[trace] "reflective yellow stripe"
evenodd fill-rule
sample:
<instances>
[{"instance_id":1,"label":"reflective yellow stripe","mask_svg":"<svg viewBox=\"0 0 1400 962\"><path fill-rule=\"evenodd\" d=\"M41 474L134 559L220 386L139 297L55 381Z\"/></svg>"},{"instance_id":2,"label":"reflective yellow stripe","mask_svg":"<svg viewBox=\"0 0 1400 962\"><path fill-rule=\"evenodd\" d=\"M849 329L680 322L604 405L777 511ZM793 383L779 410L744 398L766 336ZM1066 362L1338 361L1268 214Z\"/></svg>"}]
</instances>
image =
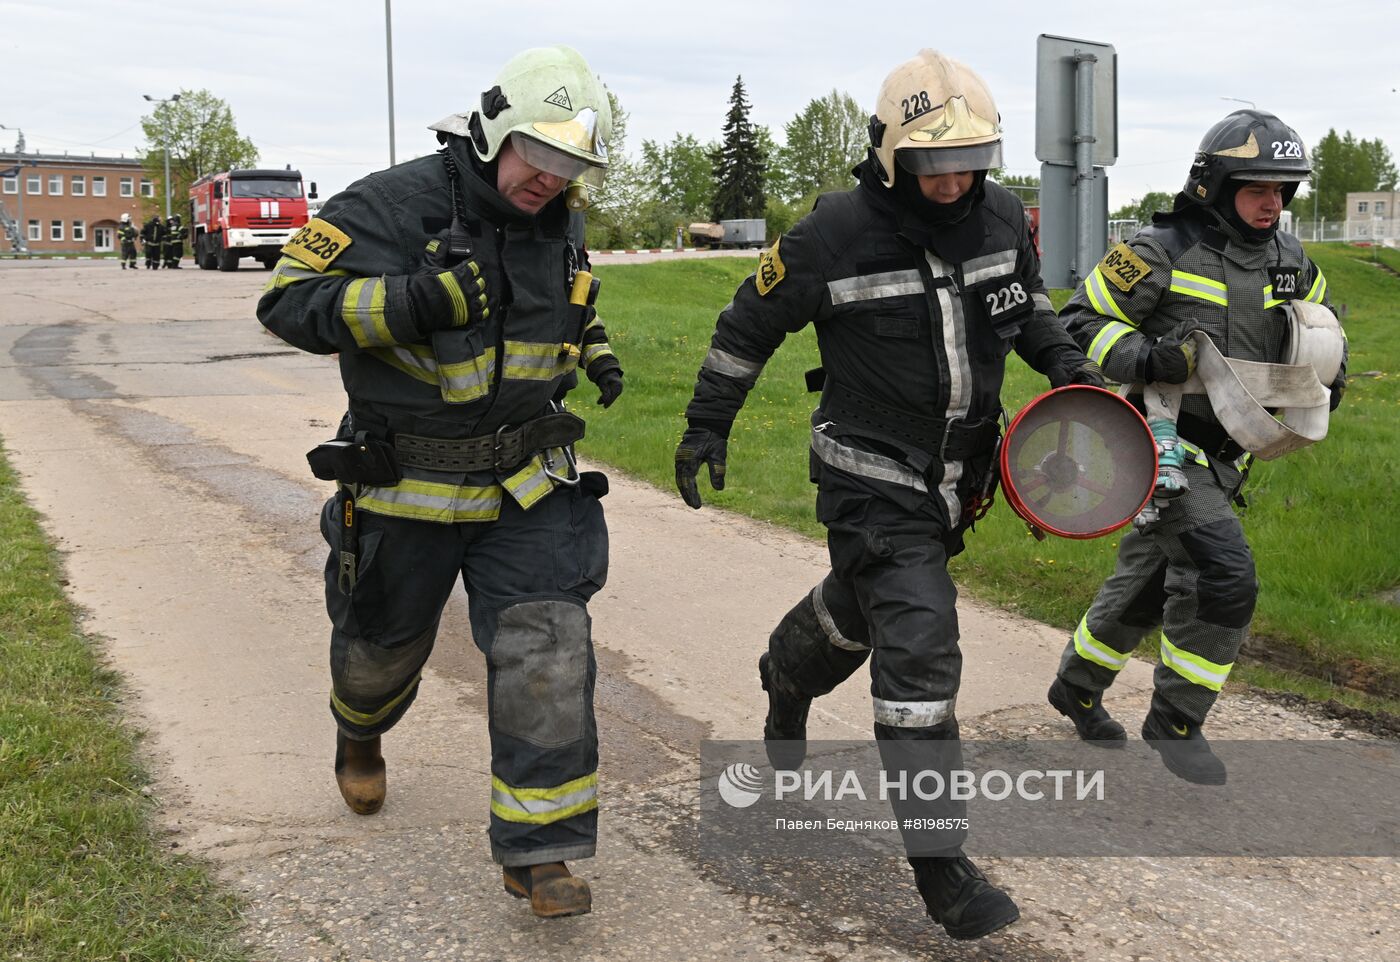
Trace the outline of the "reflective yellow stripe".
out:
<instances>
[{"instance_id":1,"label":"reflective yellow stripe","mask_svg":"<svg viewBox=\"0 0 1400 962\"><path fill-rule=\"evenodd\" d=\"M414 676L402 691L378 710L372 713L361 713L349 707L331 690L331 700L337 714L349 722L362 727L368 727L378 723L414 691L421 678L421 672Z\"/></svg>"},{"instance_id":2,"label":"reflective yellow stripe","mask_svg":"<svg viewBox=\"0 0 1400 962\"><path fill-rule=\"evenodd\" d=\"M1116 651L1096 639L1087 627L1087 613L1081 620L1074 634L1074 641L1076 652L1085 659L1115 671L1120 670L1128 663L1130 655Z\"/></svg>"},{"instance_id":3,"label":"reflective yellow stripe","mask_svg":"<svg viewBox=\"0 0 1400 962\"><path fill-rule=\"evenodd\" d=\"M283 256L278 262L272 276L264 288L264 292L284 288L301 281L330 276L347 276L348 272L341 269L328 269L322 272L311 270L294 258Z\"/></svg>"},{"instance_id":4,"label":"reflective yellow stripe","mask_svg":"<svg viewBox=\"0 0 1400 962\"><path fill-rule=\"evenodd\" d=\"M1171 292L1198 298L1222 306L1228 306L1227 289L1224 283L1182 271L1172 270Z\"/></svg>"},{"instance_id":5,"label":"reflective yellow stripe","mask_svg":"<svg viewBox=\"0 0 1400 962\"><path fill-rule=\"evenodd\" d=\"M554 483L545 472L543 460L540 455L536 455L520 470L502 481L502 485L512 496L523 509L528 509L554 489ZM568 470L562 450L555 448L549 452L554 461L556 474L562 475Z\"/></svg>"},{"instance_id":6,"label":"reflective yellow stripe","mask_svg":"<svg viewBox=\"0 0 1400 962\"><path fill-rule=\"evenodd\" d=\"M341 315L359 346L365 348L390 345L397 342L389 330L384 318L385 284L382 278L358 278L347 285L343 295Z\"/></svg>"},{"instance_id":7,"label":"reflective yellow stripe","mask_svg":"<svg viewBox=\"0 0 1400 962\"><path fill-rule=\"evenodd\" d=\"M1209 462L1202 449L1198 446L1190 442L1182 440L1180 444L1184 452L1191 456L1193 462L1204 467L1209 467Z\"/></svg>"},{"instance_id":8,"label":"reflective yellow stripe","mask_svg":"<svg viewBox=\"0 0 1400 962\"><path fill-rule=\"evenodd\" d=\"M368 349L366 353L404 373L426 383L436 385L439 381L437 370L437 363L431 349L427 346L410 344Z\"/></svg>"},{"instance_id":9,"label":"reflective yellow stripe","mask_svg":"<svg viewBox=\"0 0 1400 962\"><path fill-rule=\"evenodd\" d=\"M550 788L524 788L511 786L493 774L491 812L505 821L534 824L550 824L597 808L597 772Z\"/></svg>"},{"instance_id":10,"label":"reflective yellow stripe","mask_svg":"<svg viewBox=\"0 0 1400 962\"><path fill-rule=\"evenodd\" d=\"M1322 303L1326 295L1327 289L1327 283L1321 269L1317 268L1317 275L1313 284L1308 293L1304 299L1310 302L1317 303Z\"/></svg>"},{"instance_id":11,"label":"reflective yellow stripe","mask_svg":"<svg viewBox=\"0 0 1400 962\"><path fill-rule=\"evenodd\" d=\"M1266 310L1286 303L1286 299L1276 299L1272 297L1273 293L1273 286L1270 284L1264 286L1263 290L1264 302L1264 307Z\"/></svg>"},{"instance_id":12,"label":"reflective yellow stripe","mask_svg":"<svg viewBox=\"0 0 1400 962\"><path fill-rule=\"evenodd\" d=\"M1125 335L1133 331L1132 326L1114 321L1106 323L1091 343L1087 353L1090 359L1102 367L1109 351L1115 343Z\"/></svg>"},{"instance_id":13,"label":"reflective yellow stripe","mask_svg":"<svg viewBox=\"0 0 1400 962\"><path fill-rule=\"evenodd\" d=\"M489 393L496 368L496 349L490 346L481 355L466 361L440 364L439 369L444 400L454 403L461 403L477 399Z\"/></svg>"},{"instance_id":14,"label":"reflective yellow stripe","mask_svg":"<svg viewBox=\"0 0 1400 962\"><path fill-rule=\"evenodd\" d=\"M584 350L583 355L583 362L585 367L589 366L596 360L601 357L608 356L616 356L606 343L587 346Z\"/></svg>"},{"instance_id":15,"label":"reflective yellow stripe","mask_svg":"<svg viewBox=\"0 0 1400 962\"><path fill-rule=\"evenodd\" d=\"M1095 311L1101 315L1115 317L1131 325L1131 321L1118 305L1108 290L1108 286L1097 265L1085 281L1085 290Z\"/></svg>"},{"instance_id":16,"label":"reflective yellow stripe","mask_svg":"<svg viewBox=\"0 0 1400 962\"><path fill-rule=\"evenodd\" d=\"M366 488L356 503L361 510L376 514L442 523L495 521L499 516L502 497L501 487L494 484L484 486L459 485L406 478L395 486Z\"/></svg>"},{"instance_id":17,"label":"reflective yellow stripe","mask_svg":"<svg viewBox=\"0 0 1400 962\"><path fill-rule=\"evenodd\" d=\"M503 378L520 380L551 380L577 367L578 349L572 345L564 343L545 343L514 341L506 340L504 344Z\"/></svg>"},{"instance_id":18,"label":"reflective yellow stripe","mask_svg":"<svg viewBox=\"0 0 1400 962\"><path fill-rule=\"evenodd\" d=\"M1160 655L1163 663L1189 681L1217 692L1221 690L1233 667L1233 663L1224 664L1213 663L1202 657L1178 647L1171 643L1163 633L1161 637Z\"/></svg>"},{"instance_id":19,"label":"reflective yellow stripe","mask_svg":"<svg viewBox=\"0 0 1400 962\"><path fill-rule=\"evenodd\" d=\"M448 271L443 271L434 276L444 288L452 302L454 326L461 326L467 322L467 306L465 296L454 275Z\"/></svg>"}]
</instances>

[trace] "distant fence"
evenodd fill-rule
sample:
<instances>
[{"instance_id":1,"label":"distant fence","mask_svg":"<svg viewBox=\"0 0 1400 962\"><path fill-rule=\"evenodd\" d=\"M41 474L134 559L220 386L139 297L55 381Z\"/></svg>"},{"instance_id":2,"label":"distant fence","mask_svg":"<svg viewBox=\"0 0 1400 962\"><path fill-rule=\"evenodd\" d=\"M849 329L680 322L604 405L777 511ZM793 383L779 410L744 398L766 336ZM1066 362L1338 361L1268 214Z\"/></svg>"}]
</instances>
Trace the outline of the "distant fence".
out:
<instances>
[{"instance_id":1,"label":"distant fence","mask_svg":"<svg viewBox=\"0 0 1400 962\"><path fill-rule=\"evenodd\" d=\"M1290 229L1301 241L1314 242L1381 243L1387 246L1400 246L1400 218L1388 218L1354 219L1343 221L1329 221L1324 218L1317 221L1295 221Z\"/></svg>"}]
</instances>

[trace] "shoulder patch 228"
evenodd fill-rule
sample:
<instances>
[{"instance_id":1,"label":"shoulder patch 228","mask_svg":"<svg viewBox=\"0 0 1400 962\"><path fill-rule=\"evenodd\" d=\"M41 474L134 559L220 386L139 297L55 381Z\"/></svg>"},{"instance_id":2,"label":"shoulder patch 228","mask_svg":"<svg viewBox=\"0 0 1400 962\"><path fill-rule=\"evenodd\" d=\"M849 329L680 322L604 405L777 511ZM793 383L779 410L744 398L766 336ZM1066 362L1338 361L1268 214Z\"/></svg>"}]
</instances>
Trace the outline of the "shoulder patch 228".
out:
<instances>
[{"instance_id":1,"label":"shoulder patch 228","mask_svg":"<svg viewBox=\"0 0 1400 962\"><path fill-rule=\"evenodd\" d=\"M759 264L756 276L756 285L759 295L763 296L770 292L785 276L785 268L779 253L779 246L781 237L769 249L759 254Z\"/></svg>"},{"instance_id":2,"label":"shoulder patch 228","mask_svg":"<svg viewBox=\"0 0 1400 962\"><path fill-rule=\"evenodd\" d=\"M1125 293L1131 291L1132 287L1150 273L1149 265L1125 243L1120 242L1109 251L1098 265L1101 272L1112 284Z\"/></svg>"},{"instance_id":3,"label":"shoulder patch 228","mask_svg":"<svg viewBox=\"0 0 1400 962\"><path fill-rule=\"evenodd\" d=\"M318 217L311 220L292 237L281 249L282 253L291 257L317 272L323 272L354 241L337 227Z\"/></svg>"}]
</instances>

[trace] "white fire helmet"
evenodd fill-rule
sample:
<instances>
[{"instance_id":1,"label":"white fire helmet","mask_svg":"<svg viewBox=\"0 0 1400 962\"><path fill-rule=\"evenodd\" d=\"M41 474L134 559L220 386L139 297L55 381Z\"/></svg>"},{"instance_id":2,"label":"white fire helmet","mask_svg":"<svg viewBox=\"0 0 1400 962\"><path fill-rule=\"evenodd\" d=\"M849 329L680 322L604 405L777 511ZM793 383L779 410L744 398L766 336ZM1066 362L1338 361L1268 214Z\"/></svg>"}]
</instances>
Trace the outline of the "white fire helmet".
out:
<instances>
[{"instance_id":1,"label":"white fire helmet","mask_svg":"<svg viewBox=\"0 0 1400 962\"><path fill-rule=\"evenodd\" d=\"M897 167L914 174L939 174L993 169L1002 165L1001 139L1002 133L995 103L985 83L969 67L934 50L924 49L888 74L878 93L875 115L871 119L871 141L881 180L888 188L894 185Z\"/></svg>"}]
</instances>

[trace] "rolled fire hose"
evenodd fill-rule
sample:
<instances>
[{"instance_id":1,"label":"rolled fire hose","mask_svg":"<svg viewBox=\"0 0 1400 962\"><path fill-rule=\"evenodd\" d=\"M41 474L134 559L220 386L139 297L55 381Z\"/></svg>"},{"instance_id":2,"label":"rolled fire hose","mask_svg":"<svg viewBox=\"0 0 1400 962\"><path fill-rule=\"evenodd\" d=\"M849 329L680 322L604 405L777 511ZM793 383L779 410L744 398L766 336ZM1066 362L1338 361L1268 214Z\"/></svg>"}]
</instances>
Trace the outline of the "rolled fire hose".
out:
<instances>
[{"instance_id":1,"label":"rolled fire hose","mask_svg":"<svg viewBox=\"0 0 1400 962\"><path fill-rule=\"evenodd\" d=\"M1221 424L1232 439L1261 460L1274 460L1326 437L1329 419L1329 388L1340 372L1345 340L1339 321L1328 308L1306 301L1289 301L1284 309L1289 321L1289 350L1285 364L1271 364L1224 357L1206 333L1194 330L1189 336L1197 346L1196 372L1183 385L1153 384L1145 386L1144 399L1149 419L1164 418L1176 421L1184 394L1206 394Z\"/></svg>"}]
</instances>

